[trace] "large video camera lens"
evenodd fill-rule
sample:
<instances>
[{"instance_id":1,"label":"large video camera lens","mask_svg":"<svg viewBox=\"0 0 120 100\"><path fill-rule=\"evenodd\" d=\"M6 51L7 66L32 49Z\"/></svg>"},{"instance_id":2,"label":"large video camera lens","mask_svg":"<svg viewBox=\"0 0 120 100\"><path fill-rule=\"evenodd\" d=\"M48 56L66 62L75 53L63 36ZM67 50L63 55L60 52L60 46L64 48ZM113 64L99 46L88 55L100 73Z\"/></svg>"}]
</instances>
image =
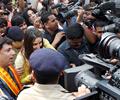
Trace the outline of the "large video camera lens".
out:
<instances>
[{"instance_id":1,"label":"large video camera lens","mask_svg":"<svg viewBox=\"0 0 120 100\"><path fill-rule=\"evenodd\" d=\"M107 59L113 57L120 59L120 38L114 33L107 32L103 34L101 40L99 44L99 52L100 56Z\"/></svg>"}]
</instances>

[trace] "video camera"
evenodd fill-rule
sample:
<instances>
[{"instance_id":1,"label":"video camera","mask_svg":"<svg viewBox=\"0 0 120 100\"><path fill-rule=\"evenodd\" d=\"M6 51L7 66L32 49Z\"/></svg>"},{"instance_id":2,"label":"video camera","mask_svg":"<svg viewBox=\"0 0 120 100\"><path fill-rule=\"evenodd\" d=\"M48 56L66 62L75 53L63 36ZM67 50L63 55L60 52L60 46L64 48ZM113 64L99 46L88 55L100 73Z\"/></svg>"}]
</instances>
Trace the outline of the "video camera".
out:
<instances>
[{"instance_id":1,"label":"video camera","mask_svg":"<svg viewBox=\"0 0 120 100\"><path fill-rule=\"evenodd\" d=\"M63 15L62 16L61 18L65 19L70 18L76 15L77 14L77 10L80 8L81 2L83 0L71 0L68 5L63 5L65 4L61 3L51 6L50 10L51 9L58 9L59 14Z\"/></svg>"},{"instance_id":2,"label":"video camera","mask_svg":"<svg viewBox=\"0 0 120 100\"><path fill-rule=\"evenodd\" d=\"M83 6L83 8L87 11L93 12L92 13L93 18L92 16L90 20L90 18L88 19L83 20L84 24L88 26L90 28L92 28L94 26L94 22L97 20L99 20L107 22L108 24L107 26L103 27L101 31L104 32L111 32L116 33L120 32L120 17L119 19L120 15L120 11L119 13L120 9L120 1L118 0L119 1L115 0L95 0L97 4L92 3L89 5ZM100 2L97 2L98 1Z\"/></svg>"},{"instance_id":3,"label":"video camera","mask_svg":"<svg viewBox=\"0 0 120 100\"><path fill-rule=\"evenodd\" d=\"M93 66L93 68L89 70L83 71L85 72L78 73L78 76L77 74L75 83L76 81L77 86L80 86L80 84L85 84L88 88L99 91L98 92L99 98L96 99L99 100L119 100L120 96L120 63L116 64L117 65L109 64L111 63L106 60L107 59L110 59L111 57L115 58L120 59L120 39L115 35L117 34L107 32L103 34L99 45L99 56L91 54L88 54L80 55L80 57L78 57L86 63ZM106 72L110 74L108 75L106 75ZM107 58L105 59L103 58Z\"/></svg>"},{"instance_id":4,"label":"video camera","mask_svg":"<svg viewBox=\"0 0 120 100\"><path fill-rule=\"evenodd\" d=\"M79 57L82 61L89 65L93 66L93 68L89 69L87 69L84 71L78 73L75 77L75 82L78 88L81 84L85 84L88 88L90 88L92 92L97 91L96 94L92 95L94 97L90 98L89 97L91 96L85 96L87 97L83 100L118 100L120 99L120 65L119 61L117 64L111 64L110 61L111 58L115 58L119 60L120 60L120 41L119 37L114 33L116 33L120 32L120 14L118 9L120 9L120 5L118 7L118 5L120 2L120 1L114 0L116 1L110 1L104 2L99 5L93 10L92 14L95 18L99 19L100 18L106 18L111 24L106 26L102 28L103 33L104 32L101 38L99 45L99 53L98 55L88 54L84 54ZM82 100L81 97L76 100ZM110 11L109 13L107 12Z\"/></svg>"},{"instance_id":5,"label":"video camera","mask_svg":"<svg viewBox=\"0 0 120 100\"><path fill-rule=\"evenodd\" d=\"M118 0L111 0L103 2L102 3L92 8L93 9L92 13L92 17L93 16L97 19L103 20L104 22L104 20L109 21L110 24L102 28L102 31L105 32L111 32L116 33L120 32L120 17L119 19L120 15L120 11L119 13L120 7L120 1Z\"/></svg>"},{"instance_id":6,"label":"video camera","mask_svg":"<svg viewBox=\"0 0 120 100\"><path fill-rule=\"evenodd\" d=\"M83 84L91 90L91 93L81 97L76 98L76 100L120 100L120 65L119 61L117 64L111 64L110 62L111 58L118 58L116 59L120 60L120 41L119 37L114 33L116 33L120 32L120 18L119 12L120 6L117 5L120 3L120 1L118 0L119 1L115 0L116 1L109 1L103 2L98 5L93 9L92 14L96 19L102 19L104 22L104 18L110 22L110 24L102 28L103 33L104 32L101 38L99 45L99 53L98 55L90 54L84 54L79 56L79 59L83 61L86 64L75 68L66 69L65 72L65 88L69 91L73 92L73 91L77 90L77 88Z\"/></svg>"},{"instance_id":7,"label":"video camera","mask_svg":"<svg viewBox=\"0 0 120 100\"><path fill-rule=\"evenodd\" d=\"M79 59L83 61L86 64L81 66L80 66L77 68L72 68L72 75L75 75L71 77L70 75L71 75L70 69L66 69L65 72L65 83L66 89L68 89L70 91L74 91L75 89L76 88L70 90L69 87L71 87L75 85L75 87L78 87L82 85L83 84L91 90L91 93L87 95L80 97L76 98L76 100L120 100L120 64L119 62L116 64L115 65L110 63L109 60L112 57L119 59L120 59L120 40L117 36L116 34L108 32L107 32L103 34L99 45L99 55L89 54L83 54L79 56ZM75 83L74 85L70 83L71 78L74 79ZM84 71L83 69L84 67ZM78 70L79 68L79 72ZM76 74L73 74L74 73Z\"/></svg>"},{"instance_id":8,"label":"video camera","mask_svg":"<svg viewBox=\"0 0 120 100\"><path fill-rule=\"evenodd\" d=\"M120 39L116 34L108 32L107 32L103 34L101 40L99 44L99 55L103 58L107 58L105 59L111 58L115 58L120 59Z\"/></svg>"}]
</instances>

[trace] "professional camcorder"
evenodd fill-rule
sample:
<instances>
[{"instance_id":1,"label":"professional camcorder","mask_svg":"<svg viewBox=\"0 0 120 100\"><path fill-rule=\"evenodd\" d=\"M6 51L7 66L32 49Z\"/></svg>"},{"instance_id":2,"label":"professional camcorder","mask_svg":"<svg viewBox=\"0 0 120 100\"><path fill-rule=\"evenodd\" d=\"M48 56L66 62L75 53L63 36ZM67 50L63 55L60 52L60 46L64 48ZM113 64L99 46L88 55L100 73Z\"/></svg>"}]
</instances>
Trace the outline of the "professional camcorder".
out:
<instances>
[{"instance_id":1,"label":"professional camcorder","mask_svg":"<svg viewBox=\"0 0 120 100\"><path fill-rule=\"evenodd\" d=\"M51 6L50 10L51 9L57 9L60 15L61 14L63 16L61 18L65 19L70 18L76 15L77 13L77 11L80 7L82 2L80 1L82 0L71 0L68 5L63 5L65 4L61 3Z\"/></svg>"},{"instance_id":2,"label":"professional camcorder","mask_svg":"<svg viewBox=\"0 0 120 100\"><path fill-rule=\"evenodd\" d=\"M111 32L116 33L120 32L120 17L119 19L120 15L120 11L119 13L120 9L120 1L114 0L115 1L111 0L104 0L104 1L95 5L95 6L90 8L92 12L92 16L96 18L94 19L85 20L85 24L89 27L92 27L93 26L96 19L99 20L105 21L110 24L108 24L108 25L102 28L102 32Z\"/></svg>"},{"instance_id":3,"label":"professional camcorder","mask_svg":"<svg viewBox=\"0 0 120 100\"><path fill-rule=\"evenodd\" d=\"M93 9L93 11L92 15L96 17L97 18L98 16L98 19L101 15L102 16L106 15L108 11L109 11L113 12L111 13L117 16L118 18L120 13L119 11L120 9L120 4L119 6L120 2L119 0L110 0L108 1L102 2L101 4L97 5L91 9Z\"/></svg>"},{"instance_id":4,"label":"professional camcorder","mask_svg":"<svg viewBox=\"0 0 120 100\"><path fill-rule=\"evenodd\" d=\"M120 40L117 36L116 34L107 32L102 35L102 38L99 45L99 55L87 54L80 55L80 57L78 57L86 63L93 66L94 67L90 69L82 72L79 72L76 77L76 81L75 81L77 86L81 86L79 85L84 84L89 88L94 91L97 91L98 93L97 100L119 100L120 98L120 65L119 61L116 65L110 63L108 60L109 59L114 58L120 59ZM105 59L106 57L107 59Z\"/></svg>"},{"instance_id":5,"label":"professional camcorder","mask_svg":"<svg viewBox=\"0 0 120 100\"><path fill-rule=\"evenodd\" d=\"M91 90L91 93L87 94L87 95L76 98L76 100L120 100L120 61L119 63L120 57L120 40L116 33L119 33L120 31L120 22L119 10L120 6L116 6L120 1L114 0L116 1L108 1L100 3L98 6L94 7L92 14L96 19L104 20L105 19L109 21L110 23L110 24L102 28L103 34L99 43L99 49L98 47L99 52L97 55L93 54L83 54L79 56L79 59L83 61L85 64L81 66L79 66L75 68L66 69L65 72L65 88L71 92L77 90L77 88L83 84ZM115 58L119 61L115 64L112 64L110 60L114 58Z\"/></svg>"},{"instance_id":6,"label":"professional camcorder","mask_svg":"<svg viewBox=\"0 0 120 100\"><path fill-rule=\"evenodd\" d=\"M72 72L71 69L69 69L65 70L65 81L66 89L68 89L70 91L74 91L76 87L78 87L82 85L83 84L91 90L91 93L81 97L76 98L76 100L120 100L120 65L119 61L117 64L111 64L109 60L112 58L115 58L120 59L120 40L117 36L116 34L108 32L107 32L103 34L99 45L99 53L98 55L92 54L83 54L79 56L79 60L80 59L86 64L81 66L80 66L77 68L72 68ZM71 78L74 79L75 83L74 85L70 83ZM69 87L71 87L73 86L75 88L69 89ZM79 72L78 70L79 68ZM73 75L75 76L72 76Z\"/></svg>"},{"instance_id":7,"label":"professional camcorder","mask_svg":"<svg viewBox=\"0 0 120 100\"><path fill-rule=\"evenodd\" d=\"M103 58L109 59L110 58L115 58L120 59L120 39L116 34L108 32L107 32L103 34L101 40L99 44L99 55Z\"/></svg>"}]
</instances>

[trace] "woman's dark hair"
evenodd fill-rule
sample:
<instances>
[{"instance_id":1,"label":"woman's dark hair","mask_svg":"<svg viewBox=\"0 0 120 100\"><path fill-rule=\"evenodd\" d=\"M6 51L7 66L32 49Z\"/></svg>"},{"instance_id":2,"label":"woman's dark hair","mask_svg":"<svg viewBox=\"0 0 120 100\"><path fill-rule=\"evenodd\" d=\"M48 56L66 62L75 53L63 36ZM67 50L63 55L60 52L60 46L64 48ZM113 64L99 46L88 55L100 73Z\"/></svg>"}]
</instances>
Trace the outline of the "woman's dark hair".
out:
<instances>
[{"instance_id":1,"label":"woman's dark hair","mask_svg":"<svg viewBox=\"0 0 120 100\"><path fill-rule=\"evenodd\" d=\"M43 39L42 34L38 29L34 28L30 28L28 29L27 29L26 33L24 35L24 41L25 55L28 60L29 58L29 57L34 50L33 48L33 44L34 40L38 37L42 38L42 45L43 43ZM43 48L43 45L42 46Z\"/></svg>"},{"instance_id":2,"label":"woman's dark hair","mask_svg":"<svg viewBox=\"0 0 120 100\"><path fill-rule=\"evenodd\" d=\"M25 20L25 21L28 26L32 25L32 24L29 20L28 10L29 11L30 10L34 12L34 13L38 12L34 9L32 8L27 8L23 11L22 15Z\"/></svg>"}]
</instances>

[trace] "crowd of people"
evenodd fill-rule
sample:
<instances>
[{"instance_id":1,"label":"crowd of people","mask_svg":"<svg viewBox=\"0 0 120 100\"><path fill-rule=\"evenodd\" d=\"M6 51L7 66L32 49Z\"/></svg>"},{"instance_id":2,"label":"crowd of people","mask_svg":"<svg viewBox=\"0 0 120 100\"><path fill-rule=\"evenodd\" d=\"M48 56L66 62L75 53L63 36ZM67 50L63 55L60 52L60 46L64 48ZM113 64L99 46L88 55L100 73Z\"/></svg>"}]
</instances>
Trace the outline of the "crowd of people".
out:
<instances>
[{"instance_id":1,"label":"crowd of people","mask_svg":"<svg viewBox=\"0 0 120 100\"><path fill-rule=\"evenodd\" d=\"M97 20L94 16L91 15L92 11L89 7L96 6L94 0L84 0L86 1L83 5L81 2L81 8L77 9L77 13L72 16L68 16L65 19L57 8L52 9L53 5L60 3L64 4L67 7L73 1L71 0L14 0L0 0L0 100L23 100L27 99L32 100L72 100L79 96L85 95L91 91L85 86L79 87L79 91L75 91L74 93L70 93L64 89L64 70L68 68L76 67L85 64L77 57L81 54L93 53L98 54L98 44L100 40L102 33L102 27L108 24L107 22L101 20ZM94 20L94 27L88 26L84 23L90 20Z\"/></svg>"}]
</instances>

